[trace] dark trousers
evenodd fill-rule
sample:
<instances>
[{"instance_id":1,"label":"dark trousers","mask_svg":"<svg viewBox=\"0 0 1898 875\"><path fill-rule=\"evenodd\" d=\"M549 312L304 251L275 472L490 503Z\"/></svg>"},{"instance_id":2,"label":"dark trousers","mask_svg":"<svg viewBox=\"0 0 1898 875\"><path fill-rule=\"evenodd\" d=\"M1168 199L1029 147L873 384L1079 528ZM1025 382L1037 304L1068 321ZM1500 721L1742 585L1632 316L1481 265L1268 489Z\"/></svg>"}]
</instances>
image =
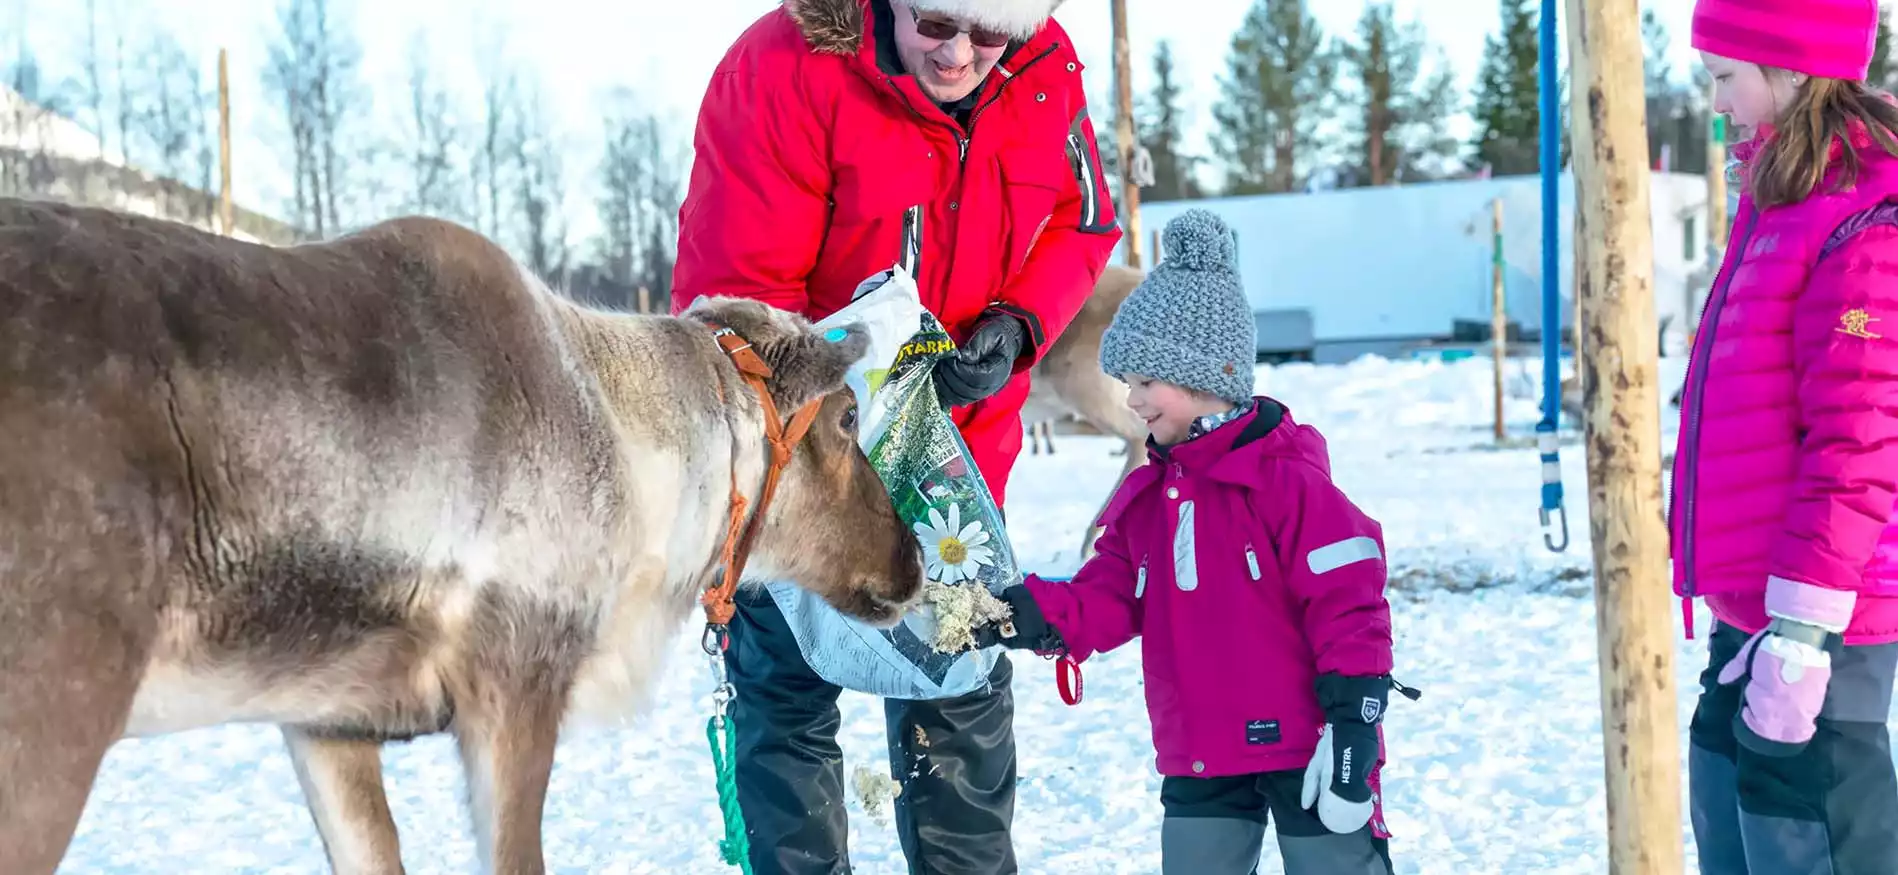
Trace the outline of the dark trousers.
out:
<instances>
[{"instance_id":1,"label":"dark trousers","mask_svg":"<svg viewBox=\"0 0 1898 875\"><path fill-rule=\"evenodd\" d=\"M1377 837L1368 826L1349 834L1331 833L1312 811L1300 808L1303 769L1228 777L1202 778L1166 776L1161 792L1164 815L1162 834L1162 875L1255 875L1262 852L1268 819L1274 824L1285 875L1388 875L1392 872L1387 840Z\"/></svg>"},{"instance_id":2,"label":"dark trousers","mask_svg":"<svg viewBox=\"0 0 1898 875\"><path fill-rule=\"evenodd\" d=\"M837 703L841 690L810 670L782 614L765 590L740 591L726 661L737 694L732 709L736 748L736 783L756 875L841 875L852 871L848 860L844 769L837 734L841 719ZM1010 836L1016 782L1011 665L1004 656L991 674L992 690L941 701L885 700L891 774L902 786L894 804L899 839L913 875L1010 875L1018 871Z\"/></svg>"},{"instance_id":3,"label":"dark trousers","mask_svg":"<svg viewBox=\"0 0 1898 875\"><path fill-rule=\"evenodd\" d=\"M1701 676L1702 690L1690 727L1689 772L1691 818L1702 875L1886 875L1898 872L1898 776L1894 772L1886 723L1898 661L1898 644L1831 648L1833 672L1812 742L1796 757L1776 758L1758 755L1736 744L1733 726L1744 683L1718 687L1715 678L1751 636L1736 628L1718 623L1709 640L1710 662Z\"/></svg>"}]
</instances>

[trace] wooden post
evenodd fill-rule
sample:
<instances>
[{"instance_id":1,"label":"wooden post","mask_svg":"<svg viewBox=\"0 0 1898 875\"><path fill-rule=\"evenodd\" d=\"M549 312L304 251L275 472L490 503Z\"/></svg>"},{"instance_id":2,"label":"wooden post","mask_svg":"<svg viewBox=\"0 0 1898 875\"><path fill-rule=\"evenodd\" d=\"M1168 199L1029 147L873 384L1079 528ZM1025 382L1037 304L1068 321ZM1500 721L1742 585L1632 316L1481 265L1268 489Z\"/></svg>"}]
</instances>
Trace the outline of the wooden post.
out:
<instances>
[{"instance_id":1,"label":"wooden post","mask_svg":"<svg viewBox=\"0 0 1898 875\"><path fill-rule=\"evenodd\" d=\"M228 237L234 233L234 208L231 188L232 184L231 129L228 65L228 51L220 47L218 58L220 173L219 213L221 233Z\"/></svg>"},{"instance_id":2,"label":"wooden post","mask_svg":"<svg viewBox=\"0 0 1898 875\"><path fill-rule=\"evenodd\" d=\"M1581 294L1583 265L1579 247L1585 233L1582 211L1578 202L1574 207L1573 216L1571 242L1572 263L1571 278L1571 301L1572 307L1571 332L1572 356L1578 369L1577 378L1579 378L1579 367L1583 346L1582 323L1582 298Z\"/></svg>"},{"instance_id":3,"label":"wooden post","mask_svg":"<svg viewBox=\"0 0 1898 875\"><path fill-rule=\"evenodd\" d=\"M1654 342L1653 255L1646 145L1643 55L1637 0L1565 0L1574 112L1571 117L1575 186L1587 236L1576 242L1582 255L1584 436L1587 449L1588 501L1594 561L1610 873L1614 875L1680 875L1683 870L1680 743L1674 676L1674 606L1669 587L1669 536L1663 521L1658 415L1657 355Z\"/></svg>"},{"instance_id":4,"label":"wooden post","mask_svg":"<svg viewBox=\"0 0 1898 875\"><path fill-rule=\"evenodd\" d=\"M1500 445L1506 438L1504 415L1504 368L1507 357L1507 323L1504 274L1503 230L1503 204L1500 196L1492 200L1492 338L1494 365L1494 438Z\"/></svg>"},{"instance_id":5,"label":"wooden post","mask_svg":"<svg viewBox=\"0 0 1898 875\"><path fill-rule=\"evenodd\" d=\"M1139 219L1139 188L1135 181L1132 168L1137 149L1137 130L1134 122L1130 40L1128 32L1126 0L1111 0L1117 109L1116 116L1116 135L1122 192L1119 210L1127 249L1126 264L1137 269L1142 266L1141 247L1141 227Z\"/></svg>"}]
</instances>

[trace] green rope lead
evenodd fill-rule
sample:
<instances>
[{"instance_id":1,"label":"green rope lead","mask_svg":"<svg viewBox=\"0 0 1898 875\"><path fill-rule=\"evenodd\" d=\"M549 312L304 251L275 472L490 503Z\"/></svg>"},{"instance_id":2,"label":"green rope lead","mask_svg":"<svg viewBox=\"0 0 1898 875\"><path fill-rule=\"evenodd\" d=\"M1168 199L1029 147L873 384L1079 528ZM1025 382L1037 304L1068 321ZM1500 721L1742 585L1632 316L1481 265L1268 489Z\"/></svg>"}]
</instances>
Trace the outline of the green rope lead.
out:
<instances>
[{"instance_id":1,"label":"green rope lead","mask_svg":"<svg viewBox=\"0 0 1898 875\"><path fill-rule=\"evenodd\" d=\"M748 841L741 811L737 801L735 778L735 738L731 731L729 717L720 714L708 719L707 734L715 767L718 800L724 823L724 837L718 842L724 864L738 866L744 875L752 875L753 870L749 855ZM718 735L722 729L725 734L725 745L721 748Z\"/></svg>"}]
</instances>

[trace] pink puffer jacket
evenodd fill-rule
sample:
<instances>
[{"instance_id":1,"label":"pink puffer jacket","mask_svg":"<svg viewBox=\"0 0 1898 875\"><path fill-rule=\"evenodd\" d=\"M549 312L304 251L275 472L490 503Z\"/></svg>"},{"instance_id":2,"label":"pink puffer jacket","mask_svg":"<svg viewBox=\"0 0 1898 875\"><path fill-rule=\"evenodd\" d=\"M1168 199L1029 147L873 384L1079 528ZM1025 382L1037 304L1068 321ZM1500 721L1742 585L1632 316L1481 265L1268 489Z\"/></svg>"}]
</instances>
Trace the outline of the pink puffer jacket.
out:
<instances>
[{"instance_id":1,"label":"pink puffer jacket","mask_svg":"<svg viewBox=\"0 0 1898 875\"><path fill-rule=\"evenodd\" d=\"M1819 192L1801 203L1759 211L1743 197L1728 250L1695 339L1682 402L1670 511L1676 594L1687 600L1701 595L1718 620L1755 633L1768 623L1763 600L1769 576L1859 594L1845 639L1849 645L1898 641L1898 526L1894 526L1894 498L1898 493L1898 163L1860 131L1853 143L1862 165L1853 189L1835 192L1841 146L1834 144L1834 168ZM1744 163L1759 151L1758 138L1734 150Z\"/></svg>"}]
</instances>

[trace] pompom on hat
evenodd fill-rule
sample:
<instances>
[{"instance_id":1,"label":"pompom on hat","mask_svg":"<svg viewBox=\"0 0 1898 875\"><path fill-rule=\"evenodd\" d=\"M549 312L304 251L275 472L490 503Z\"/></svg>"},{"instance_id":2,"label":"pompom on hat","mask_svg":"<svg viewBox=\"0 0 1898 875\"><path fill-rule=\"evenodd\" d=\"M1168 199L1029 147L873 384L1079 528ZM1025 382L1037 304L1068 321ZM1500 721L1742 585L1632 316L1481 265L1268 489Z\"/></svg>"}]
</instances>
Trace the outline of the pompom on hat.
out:
<instances>
[{"instance_id":1,"label":"pompom on hat","mask_svg":"<svg viewBox=\"0 0 1898 875\"><path fill-rule=\"evenodd\" d=\"M1874 53L1880 11L1877 0L1697 0L1693 13L1691 40L1693 48L1739 61L1784 69L1815 77L1864 81Z\"/></svg>"},{"instance_id":2,"label":"pompom on hat","mask_svg":"<svg viewBox=\"0 0 1898 875\"><path fill-rule=\"evenodd\" d=\"M1137 374L1240 403L1252 397L1256 344L1254 316L1236 270L1236 237L1221 219L1206 209L1191 209L1168 222L1162 236L1164 258L1122 304L1102 339L1101 364L1105 373L1120 379Z\"/></svg>"}]
</instances>

